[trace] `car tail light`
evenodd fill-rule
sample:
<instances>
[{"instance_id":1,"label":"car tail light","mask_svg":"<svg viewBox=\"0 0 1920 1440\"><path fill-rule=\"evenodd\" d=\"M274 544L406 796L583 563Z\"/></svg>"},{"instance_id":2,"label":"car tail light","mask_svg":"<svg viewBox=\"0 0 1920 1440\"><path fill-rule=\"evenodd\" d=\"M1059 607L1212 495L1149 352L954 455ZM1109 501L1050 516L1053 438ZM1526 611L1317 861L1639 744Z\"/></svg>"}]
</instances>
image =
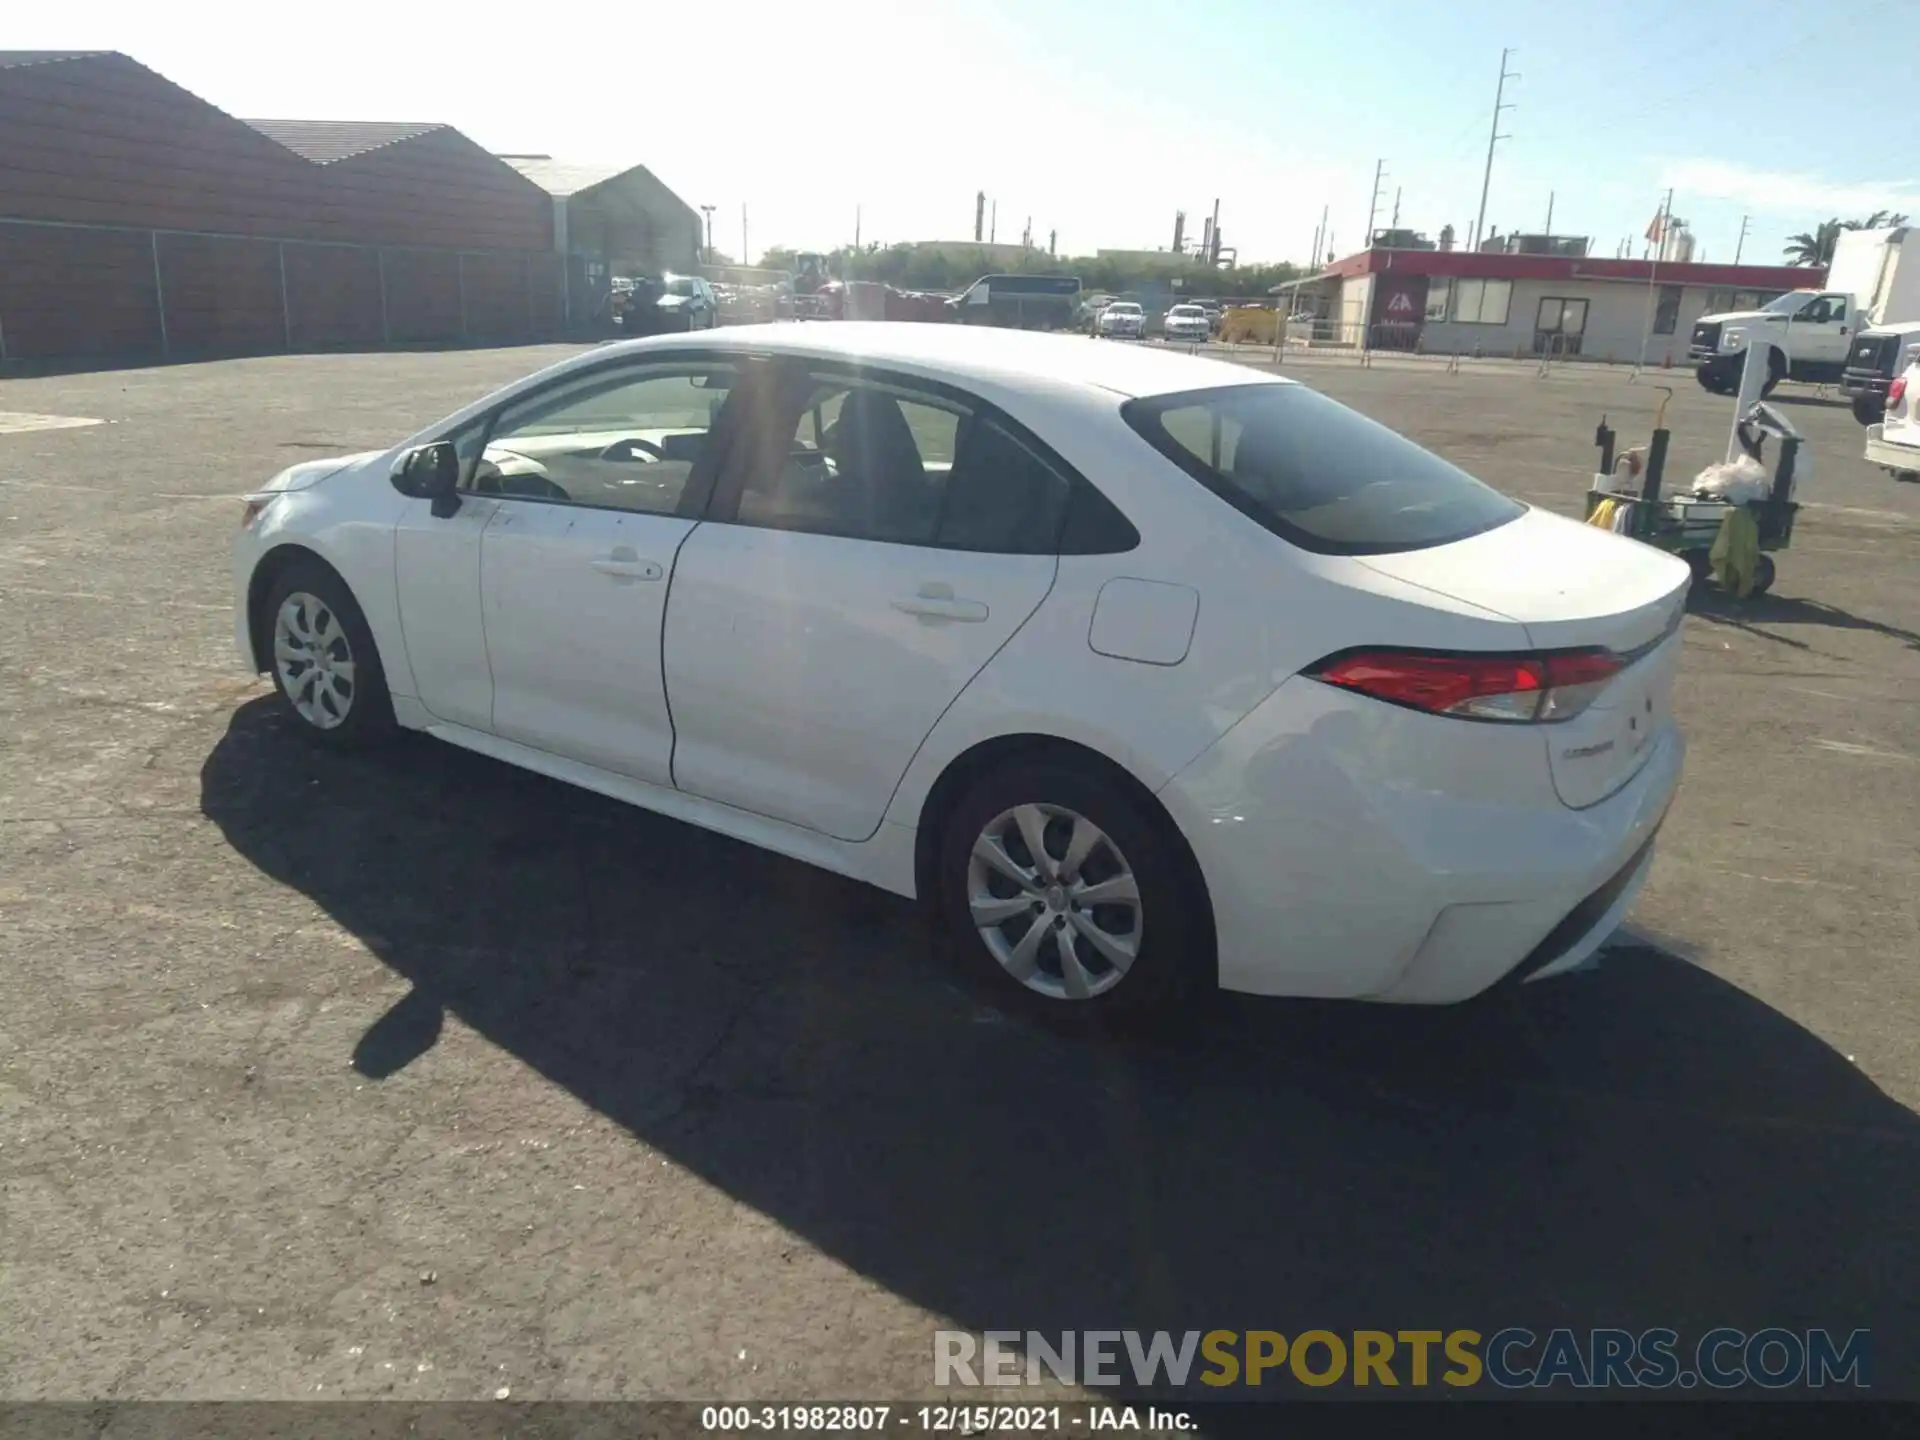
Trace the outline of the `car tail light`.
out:
<instances>
[{"instance_id":1,"label":"car tail light","mask_svg":"<svg viewBox=\"0 0 1920 1440\"><path fill-rule=\"evenodd\" d=\"M1890 385L1887 398L1888 407L1894 407L1901 404L1905 396L1907 388L1907 379L1905 375L1901 375L1893 380Z\"/></svg>"},{"instance_id":2,"label":"car tail light","mask_svg":"<svg viewBox=\"0 0 1920 1440\"><path fill-rule=\"evenodd\" d=\"M1595 648L1516 655L1457 654L1388 650L1347 651L1321 662L1306 672L1315 679L1397 705L1431 713L1486 721L1550 723L1570 719L1585 710L1626 663L1610 650Z\"/></svg>"}]
</instances>

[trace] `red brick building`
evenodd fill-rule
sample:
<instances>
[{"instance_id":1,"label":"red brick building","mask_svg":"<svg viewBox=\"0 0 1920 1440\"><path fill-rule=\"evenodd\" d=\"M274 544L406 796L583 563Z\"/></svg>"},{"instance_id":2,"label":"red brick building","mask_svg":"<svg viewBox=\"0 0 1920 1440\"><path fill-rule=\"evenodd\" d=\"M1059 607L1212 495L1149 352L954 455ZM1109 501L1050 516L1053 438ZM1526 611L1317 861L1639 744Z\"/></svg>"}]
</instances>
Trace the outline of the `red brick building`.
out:
<instances>
[{"instance_id":1,"label":"red brick building","mask_svg":"<svg viewBox=\"0 0 1920 1440\"><path fill-rule=\"evenodd\" d=\"M122 55L110 52L0 52L0 360L112 355L170 357L428 342L505 343L553 337L561 326L560 269L550 195L447 125L239 120Z\"/></svg>"}]
</instances>

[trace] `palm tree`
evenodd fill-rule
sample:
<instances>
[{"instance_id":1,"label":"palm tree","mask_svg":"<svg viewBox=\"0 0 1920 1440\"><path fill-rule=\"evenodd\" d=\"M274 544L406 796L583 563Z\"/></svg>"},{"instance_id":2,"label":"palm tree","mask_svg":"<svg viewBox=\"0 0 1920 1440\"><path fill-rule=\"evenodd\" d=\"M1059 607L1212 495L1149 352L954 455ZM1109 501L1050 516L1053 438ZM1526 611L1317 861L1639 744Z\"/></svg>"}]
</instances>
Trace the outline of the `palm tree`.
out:
<instances>
[{"instance_id":1,"label":"palm tree","mask_svg":"<svg viewBox=\"0 0 1920 1440\"><path fill-rule=\"evenodd\" d=\"M1825 267L1831 263L1839 235L1844 231L1859 231L1906 224L1908 215L1878 210L1863 219L1844 221L1835 218L1821 224L1811 233L1801 233L1788 238L1783 254L1791 266Z\"/></svg>"}]
</instances>

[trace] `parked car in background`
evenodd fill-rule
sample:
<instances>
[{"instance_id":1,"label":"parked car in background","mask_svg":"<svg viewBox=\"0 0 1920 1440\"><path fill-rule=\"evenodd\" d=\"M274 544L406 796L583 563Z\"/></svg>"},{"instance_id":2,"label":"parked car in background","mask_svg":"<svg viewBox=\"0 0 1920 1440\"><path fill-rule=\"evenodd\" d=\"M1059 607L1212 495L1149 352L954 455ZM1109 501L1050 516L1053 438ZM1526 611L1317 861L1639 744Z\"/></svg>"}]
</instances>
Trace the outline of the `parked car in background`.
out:
<instances>
[{"instance_id":1,"label":"parked car in background","mask_svg":"<svg viewBox=\"0 0 1920 1440\"><path fill-rule=\"evenodd\" d=\"M1162 322L1164 335L1168 341L1187 342L1205 341L1210 338L1213 326L1210 318L1202 306L1192 303L1173 305L1166 313Z\"/></svg>"},{"instance_id":2,"label":"parked car in background","mask_svg":"<svg viewBox=\"0 0 1920 1440\"><path fill-rule=\"evenodd\" d=\"M1884 401L1882 420L1867 428L1866 460L1884 469L1896 479L1909 482L1920 481L1920 355L1915 355L1889 385Z\"/></svg>"},{"instance_id":3,"label":"parked car in background","mask_svg":"<svg viewBox=\"0 0 1920 1440\"><path fill-rule=\"evenodd\" d=\"M1102 309L1095 322L1098 335L1109 338L1142 338L1145 327L1145 314L1140 304L1132 301L1116 300Z\"/></svg>"},{"instance_id":4,"label":"parked car in background","mask_svg":"<svg viewBox=\"0 0 1920 1440\"><path fill-rule=\"evenodd\" d=\"M668 275L657 279L636 277L614 295L615 320L627 334L637 336L708 329L717 324L721 304L710 282L697 276Z\"/></svg>"},{"instance_id":5,"label":"parked car in background","mask_svg":"<svg viewBox=\"0 0 1920 1440\"><path fill-rule=\"evenodd\" d=\"M926 902L955 961L1033 1008L1150 1016L1199 989L1440 1004L1578 968L1614 930L1645 879L1683 760L1670 702L1690 569L1670 554L1512 500L1393 432L1296 382L1166 350L960 326L851 323L765 326L606 345L530 375L382 451L294 465L248 496L232 550L235 638L245 668L270 674L290 723L318 743L351 748L409 729ZM325 791L305 790L302 814L325 812Z\"/></svg>"},{"instance_id":6,"label":"parked car in background","mask_svg":"<svg viewBox=\"0 0 1920 1440\"><path fill-rule=\"evenodd\" d=\"M1118 297L1104 292L1095 292L1083 296L1075 314L1076 324L1091 327L1101 311Z\"/></svg>"}]
</instances>

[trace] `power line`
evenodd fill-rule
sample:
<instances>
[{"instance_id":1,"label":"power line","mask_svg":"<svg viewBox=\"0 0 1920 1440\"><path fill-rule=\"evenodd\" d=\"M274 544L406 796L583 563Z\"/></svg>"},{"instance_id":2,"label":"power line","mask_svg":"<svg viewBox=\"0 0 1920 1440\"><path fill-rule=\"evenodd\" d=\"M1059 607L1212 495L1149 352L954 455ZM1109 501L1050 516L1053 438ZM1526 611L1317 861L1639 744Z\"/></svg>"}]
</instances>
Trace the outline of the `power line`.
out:
<instances>
[{"instance_id":1,"label":"power line","mask_svg":"<svg viewBox=\"0 0 1920 1440\"><path fill-rule=\"evenodd\" d=\"M1504 87L1508 80L1521 78L1518 74L1509 72L1506 65L1513 50L1503 47L1495 104L1493 111L1479 209L1469 246L1473 250L1478 250L1482 237L1495 147L1498 141L1511 136L1504 136L1499 132L1500 116L1503 110L1514 108L1510 102L1504 102Z\"/></svg>"}]
</instances>

